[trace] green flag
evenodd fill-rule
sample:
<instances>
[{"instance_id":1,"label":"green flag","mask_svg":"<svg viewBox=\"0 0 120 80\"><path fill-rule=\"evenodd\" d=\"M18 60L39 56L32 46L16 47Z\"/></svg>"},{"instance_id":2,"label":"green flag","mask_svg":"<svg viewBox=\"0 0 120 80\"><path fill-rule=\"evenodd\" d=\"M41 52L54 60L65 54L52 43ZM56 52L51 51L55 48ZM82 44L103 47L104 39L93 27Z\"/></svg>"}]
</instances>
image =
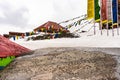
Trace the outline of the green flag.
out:
<instances>
[{"instance_id":1,"label":"green flag","mask_svg":"<svg viewBox=\"0 0 120 80\"><path fill-rule=\"evenodd\" d=\"M94 0L94 4L95 8L94 6L95 10L95 15L94 18L95 16L95 21L98 22L100 21L100 11L99 0Z\"/></svg>"}]
</instances>

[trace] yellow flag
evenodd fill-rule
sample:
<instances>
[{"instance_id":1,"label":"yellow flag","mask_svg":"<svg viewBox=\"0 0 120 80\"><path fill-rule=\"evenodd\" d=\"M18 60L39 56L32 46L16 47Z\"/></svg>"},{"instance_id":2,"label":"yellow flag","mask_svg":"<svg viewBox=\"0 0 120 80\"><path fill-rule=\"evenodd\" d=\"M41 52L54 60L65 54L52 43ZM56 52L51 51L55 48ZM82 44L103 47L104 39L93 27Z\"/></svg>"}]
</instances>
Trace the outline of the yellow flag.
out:
<instances>
[{"instance_id":1,"label":"yellow flag","mask_svg":"<svg viewBox=\"0 0 120 80\"><path fill-rule=\"evenodd\" d=\"M18 40L18 36L16 36L17 41Z\"/></svg>"},{"instance_id":2,"label":"yellow flag","mask_svg":"<svg viewBox=\"0 0 120 80\"><path fill-rule=\"evenodd\" d=\"M87 19L91 19L94 18L94 0L88 0L88 4L87 9L88 7L87 12Z\"/></svg>"},{"instance_id":3,"label":"yellow flag","mask_svg":"<svg viewBox=\"0 0 120 80\"><path fill-rule=\"evenodd\" d=\"M30 37L32 34L32 32L30 32Z\"/></svg>"},{"instance_id":4,"label":"yellow flag","mask_svg":"<svg viewBox=\"0 0 120 80\"><path fill-rule=\"evenodd\" d=\"M41 32L42 31L45 29L41 28Z\"/></svg>"},{"instance_id":5,"label":"yellow flag","mask_svg":"<svg viewBox=\"0 0 120 80\"><path fill-rule=\"evenodd\" d=\"M60 28L61 31L64 29Z\"/></svg>"},{"instance_id":6,"label":"yellow flag","mask_svg":"<svg viewBox=\"0 0 120 80\"><path fill-rule=\"evenodd\" d=\"M52 32L55 33L55 31Z\"/></svg>"}]
</instances>

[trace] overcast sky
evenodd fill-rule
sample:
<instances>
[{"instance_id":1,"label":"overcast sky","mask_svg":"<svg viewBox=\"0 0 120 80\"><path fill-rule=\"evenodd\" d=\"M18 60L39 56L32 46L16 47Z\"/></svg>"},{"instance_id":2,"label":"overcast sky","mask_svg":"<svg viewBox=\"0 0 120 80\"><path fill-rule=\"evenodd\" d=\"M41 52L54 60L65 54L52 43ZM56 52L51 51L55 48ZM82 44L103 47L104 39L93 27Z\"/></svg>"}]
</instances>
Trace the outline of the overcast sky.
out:
<instances>
[{"instance_id":1,"label":"overcast sky","mask_svg":"<svg viewBox=\"0 0 120 80\"><path fill-rule=\"evenodd\" d=\"M59 22L67 20L87 13L87 0L0 0L0 34L7 33L9 32L7 31L19 31L17 32L31 31L33 29L46 22L49 21Z\"/></svg>"}]
</instances>

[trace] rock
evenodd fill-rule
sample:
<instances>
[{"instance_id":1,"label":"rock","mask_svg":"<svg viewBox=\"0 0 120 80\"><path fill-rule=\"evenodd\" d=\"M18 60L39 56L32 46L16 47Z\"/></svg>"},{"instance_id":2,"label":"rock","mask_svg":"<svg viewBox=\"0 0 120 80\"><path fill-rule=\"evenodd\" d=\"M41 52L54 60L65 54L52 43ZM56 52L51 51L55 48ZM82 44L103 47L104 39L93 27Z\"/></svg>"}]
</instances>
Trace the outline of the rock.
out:
<instances>
[{"instance_id":1,"label":"rock","mask_svg":"<svg viewBox=\"0 0 120 80\"><path fill-rule=\"evenodd\" d=\"M44 80L52 80L52 76L53 78L52 73L47 73L45 74L38 75L36 76L31 78L31 80L39 80L37 79Z\"/></svg>"},{"instance_id":2,"label":"rock","mask_svg":"<svg viewBox=\"0 0 120 80\"><path fill-rule=\"evenodd\" d=\"M0 72L1 78L0 76L0 80L86 80L118 80L115 75L115 68L117 64L115 59L114 59L112 55L108 54L98 51L86 51L76 48L49 48L45 49L39 49L35 51L33 51L33 54L19 57L7 67L2 71Z\"/></svg>"}]
</instances>

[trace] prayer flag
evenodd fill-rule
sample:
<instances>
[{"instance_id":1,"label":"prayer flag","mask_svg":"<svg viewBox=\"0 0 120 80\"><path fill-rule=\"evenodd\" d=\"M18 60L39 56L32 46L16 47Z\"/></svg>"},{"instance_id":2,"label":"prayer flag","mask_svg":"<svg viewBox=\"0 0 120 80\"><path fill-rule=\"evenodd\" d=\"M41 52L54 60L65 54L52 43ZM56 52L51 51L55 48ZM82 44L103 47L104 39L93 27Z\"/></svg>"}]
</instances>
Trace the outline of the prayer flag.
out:
<instances>
[{"instance_id":1,"label":"prayer flag","mask_svg":"<svg viewBox=\"0 0 120 80\"><path fill-rule=\"evenodd\" d=\"M95 10L95 21L98 22L100 21L100 9L99 0L95 0L94 2Z\"/></svg>"},{"instance_id":2,"label":"prayer flag","mask_svg":"<svg viewBox=\"0 0 120 80\"><path fill-rule=\"evenodd\" d=\"M107 22L107 0L101 0L101 19L103 24Z\"/></svg>"},{"instance_id":3,"label":"prayer flag","mask_svg":"<svg viewBox=\"0 0 120 80\"><path fill-rule=\"evenodd\" d=\"M120 0L118 0L118 22L120 25Z\"/></svg>"},{"instance_id":4,"label":"prayer flag","mask_svg":"<svg viewBox=\"0 0 120 80\"><path fill-rule=\"evenodd\" d=\"M107 11L108 20L107 18L108 22L108 29L111 29L112 27L112 0L107 0L107 9L108 13Z\"/></svg>"},{"instance_id":5,"label":"prayer flag","mask_svg":"<svg viewBox=\"0 0 120 80\"><path fill-rule=\"evenodd\" d=\"M88 0L88 4L87 15L87 19L91 19L94 18L94 0Z\"/></svg>"},{"instance_id":6,"label":"prayer flag","mask_svg":"<svg viewBox=\"0 0 120 80\"><path fill-rule=\"evenodd\" d=\"M113 25L117 25L117 14L118 16L117 12L118 14L117 9L118 9L117 6L117 0L112 0L112 8L113 20Z\"/></svg>"}]
</instances>

